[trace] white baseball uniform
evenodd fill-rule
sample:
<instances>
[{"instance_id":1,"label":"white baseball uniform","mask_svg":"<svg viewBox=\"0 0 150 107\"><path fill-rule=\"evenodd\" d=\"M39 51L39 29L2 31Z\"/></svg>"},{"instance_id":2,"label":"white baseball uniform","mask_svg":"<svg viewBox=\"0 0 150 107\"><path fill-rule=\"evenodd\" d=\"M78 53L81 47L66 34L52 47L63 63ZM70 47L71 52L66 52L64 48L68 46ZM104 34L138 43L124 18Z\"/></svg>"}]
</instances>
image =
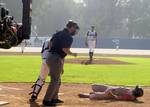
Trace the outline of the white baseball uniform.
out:
<instances>
[{"instance_id":1,"label":"white baseball uniform","mask_svg":"<svg viewBox=\"0 0 150 107\"><path fill-rule=\"evenodd\" d=\"M94 29L94 31L89 30L87 34L87 43L88 41L89 52L94 52L94 50L96 46L97 33Z\"/></svg>"},{"instance_id":2,"label":"white baseball uniform","mask_svg":"<svg viewBox=\"0 0 150 107\"><path fill-rule=\"evenodd\" d=\"M35 84L33 89L32 96L38 96L39 93L41 89L44 84L45 80L49 73L49 68L47 64L46 63L47 53L48 55L49 49L49 44L50 40L49 39L45 41L43 42L45 43L43 43L41 52L42 62L40 73L40 74Z\"/></svg>"},{"instance_id":3,"label":"white baseball uniform","mask_svg":"<svg viewBox=\"0 0 150 107\"><path fill-rule=\"evenodd\" d=\"M40 76L41 80L42 78L44 81L47 76L49 72L49 69L46 63L46 60L49 49L49 44L50 40L48 39L45 41L44 42L42 46L41 54L42 60L42 64L41 69Z\"/></svg>"}]
</instances>

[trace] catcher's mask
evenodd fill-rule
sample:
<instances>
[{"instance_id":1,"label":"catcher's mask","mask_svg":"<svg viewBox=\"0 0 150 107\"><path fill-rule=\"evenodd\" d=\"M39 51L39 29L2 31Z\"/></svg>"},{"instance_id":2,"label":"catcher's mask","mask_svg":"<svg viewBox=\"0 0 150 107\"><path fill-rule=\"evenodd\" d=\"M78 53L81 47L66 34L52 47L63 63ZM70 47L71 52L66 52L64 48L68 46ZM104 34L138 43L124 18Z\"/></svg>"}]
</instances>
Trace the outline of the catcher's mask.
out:
<instances>
[{"instance_id":1,"label":"catcher's mask","mask_svg":"<svg viewBox=\"0 0 150 107\"><path fill-rule=\"evenodd\" d=\"M136 97L140 97L143 96L144 92L143 89L138 86L137 85L133 91L133 95Z\"/></svg>"}]
</instances>

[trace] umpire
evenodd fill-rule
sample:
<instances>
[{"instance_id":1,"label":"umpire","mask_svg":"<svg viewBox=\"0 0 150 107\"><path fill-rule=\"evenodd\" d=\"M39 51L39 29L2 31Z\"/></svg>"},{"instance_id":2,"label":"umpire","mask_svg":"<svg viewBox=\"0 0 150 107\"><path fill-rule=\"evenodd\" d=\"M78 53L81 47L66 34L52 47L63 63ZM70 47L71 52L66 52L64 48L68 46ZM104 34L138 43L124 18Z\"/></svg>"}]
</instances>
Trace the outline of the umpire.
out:
<instances>
[{"instance_id":1,"label":"umpire","mask_svg":"<svg viewBox=\"0 0 150 107\"><path fill-rule=\"evenodd\" d=\"M79 30L78 24L73 21L69 21L67 24L65 29L54 34L51 40L51 48L47 57L46 63L47 63L49 67L51 80L49 84L48 88L43 101L43 105L48 106L54 106L61 103L65 103L62 100L58 99L58 94L61 83L61 76L63 69L63 65L65 56L68 55L77 56L77 54L70 51L71 43L72 45L73 40L72 36L74 36L77 32L77 30Z\"/></svg>"}]
</instances>

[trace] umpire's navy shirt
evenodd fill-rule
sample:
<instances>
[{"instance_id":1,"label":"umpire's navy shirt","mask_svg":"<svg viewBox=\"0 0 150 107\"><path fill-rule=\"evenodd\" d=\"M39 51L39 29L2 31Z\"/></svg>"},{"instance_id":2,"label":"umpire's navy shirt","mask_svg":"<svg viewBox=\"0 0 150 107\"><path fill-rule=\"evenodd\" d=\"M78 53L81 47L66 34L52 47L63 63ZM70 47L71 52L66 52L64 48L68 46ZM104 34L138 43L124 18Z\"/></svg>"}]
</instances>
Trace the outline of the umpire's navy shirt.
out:
<instances>
[{"instance_id":1,"label":"umpire's navy shirt","mask_svg":"<svg viewBox=\"0 0 150 107\"><path fill-rule=\"evenodd\" d=\"M50 52L56 54L60 55L61 58L63 58L67 55L63 50L63 48L70 48L73 41L72 35L71 35L67 29L63 29L65 30L60 31L53 35L52 40L51 38L52 46L50 50Z\"/></svg>"}]
</instances>

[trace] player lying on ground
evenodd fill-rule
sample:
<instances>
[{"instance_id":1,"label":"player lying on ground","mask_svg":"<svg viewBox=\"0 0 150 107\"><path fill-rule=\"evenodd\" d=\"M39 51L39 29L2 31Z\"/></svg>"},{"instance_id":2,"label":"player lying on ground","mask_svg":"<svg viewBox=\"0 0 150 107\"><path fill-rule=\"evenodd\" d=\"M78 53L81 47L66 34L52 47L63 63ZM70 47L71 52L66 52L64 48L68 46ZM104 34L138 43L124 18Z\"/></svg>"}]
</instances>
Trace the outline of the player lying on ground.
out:
<instances>
[{"instance_id":1,"label":"player lying on ground","mask_svg":"<svg viewBox=\"0 0 150 107\"><path fill-rule=\"evenodd\" d=\"M138 86L136 86L133 90L132 88L120 87L115 87L103 85L92 85L92 90L94 91L88 94L89 93L80 93L79 96L81 98L88 98L92 100L103 100L112 99L119 100L132 101L137 100L138 97L142 97L144 93L142 88L141 88Z\"/></svg>"}]
</instances>

